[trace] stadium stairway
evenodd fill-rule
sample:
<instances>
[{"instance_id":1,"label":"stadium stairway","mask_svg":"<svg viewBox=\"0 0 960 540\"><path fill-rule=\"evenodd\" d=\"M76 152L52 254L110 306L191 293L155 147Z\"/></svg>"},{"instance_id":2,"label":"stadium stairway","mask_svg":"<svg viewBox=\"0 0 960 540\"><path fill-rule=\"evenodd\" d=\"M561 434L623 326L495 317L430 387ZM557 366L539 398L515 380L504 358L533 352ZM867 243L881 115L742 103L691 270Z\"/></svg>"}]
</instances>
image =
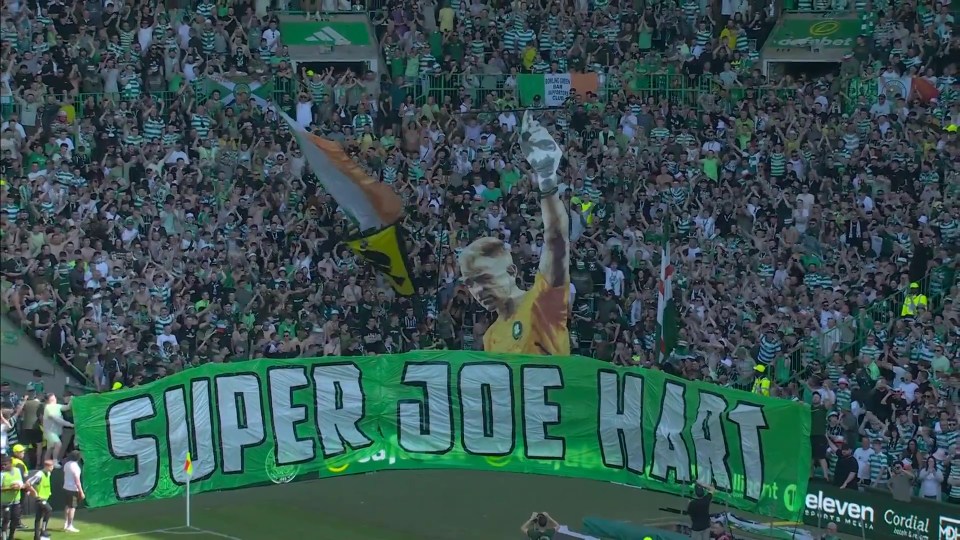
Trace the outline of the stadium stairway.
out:
<instances>
[{"instance_id":1,"label":"stadium stairway","mask_svg":"<svg viewBox=\"0 0 960 540\"><path fill-rule=\"evenodd\" d=\"M0 331L2 335L0 342L0 367L2 367L2 379L18 386L26 385L33 378L32 373L37 369L42 372L46 390L61 395L71 382L64 370L44 354L42 350L5 316L0 316ZM71 386L70 390L76 393L76 389Z\"/></svg>"}]
</instances>

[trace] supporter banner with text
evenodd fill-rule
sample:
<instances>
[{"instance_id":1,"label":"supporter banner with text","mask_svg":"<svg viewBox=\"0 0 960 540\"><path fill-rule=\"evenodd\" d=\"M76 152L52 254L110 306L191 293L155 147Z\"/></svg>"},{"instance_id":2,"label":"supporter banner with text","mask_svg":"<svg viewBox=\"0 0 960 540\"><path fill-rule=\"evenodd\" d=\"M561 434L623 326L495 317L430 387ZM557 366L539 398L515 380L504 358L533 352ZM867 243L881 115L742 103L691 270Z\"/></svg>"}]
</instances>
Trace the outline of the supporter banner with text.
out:
<instances>
[{"instance_id":1,"label":"supporter banner with text","mask_svg":"<svg viewBox=\"0 0 960 540\"><path fill-rule=\"evenodd\" d=\"M737 508L789 519L797 519L807 487L810 417L807 405L675 378L658 371L613 368L610 364L582 357L545 357L465 352L418 352L399 355L256 361L204 365L141 387L74 398L73 405L77 434L86 462L97 471L85 477L87 502L95 508L120 502L173 497L183 493L187 478L182 466L188 451L192 458L191 491L209 491L394 469L465 469L554 475L608 481L670 493L690 493L692 481L712 481L718 487L717 499Z\"/></svg>"},{"instance_id":2,"label":"supporter banner with text","mask_svg":"<svg viewBox=\"0 0 960 540\"><path fill-rule=\"evenodd\" d=\"M597 93L599 85L598 75L594 73L547 73L545 74L523 74L517 75L517 89L521 105L527 107L536 105L539 97L539 106L552 107L561 107L570 96L571 90L582 97L589 92Z\"/></svg>"}]
</instances>

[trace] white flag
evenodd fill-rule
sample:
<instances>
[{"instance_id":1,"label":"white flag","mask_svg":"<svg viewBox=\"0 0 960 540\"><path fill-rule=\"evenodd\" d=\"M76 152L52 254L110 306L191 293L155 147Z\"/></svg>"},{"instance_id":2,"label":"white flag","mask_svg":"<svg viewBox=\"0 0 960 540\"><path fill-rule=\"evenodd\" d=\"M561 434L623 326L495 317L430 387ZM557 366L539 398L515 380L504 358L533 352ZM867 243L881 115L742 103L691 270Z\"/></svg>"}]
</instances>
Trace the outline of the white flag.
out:
<instances>
[{"instance_id":1,"label":"white flag","mask_svg":"<svg viewBox=\"0 0 960 540\"><path fill-rule=\"evenodd\" d=\"M913 77L909 75L898 75L894 73L887 72L879 76L877 80L878 88L878 95L885 95L889 100L898 97L908 98L912 88Z\"/></svg>"}]
</instances>

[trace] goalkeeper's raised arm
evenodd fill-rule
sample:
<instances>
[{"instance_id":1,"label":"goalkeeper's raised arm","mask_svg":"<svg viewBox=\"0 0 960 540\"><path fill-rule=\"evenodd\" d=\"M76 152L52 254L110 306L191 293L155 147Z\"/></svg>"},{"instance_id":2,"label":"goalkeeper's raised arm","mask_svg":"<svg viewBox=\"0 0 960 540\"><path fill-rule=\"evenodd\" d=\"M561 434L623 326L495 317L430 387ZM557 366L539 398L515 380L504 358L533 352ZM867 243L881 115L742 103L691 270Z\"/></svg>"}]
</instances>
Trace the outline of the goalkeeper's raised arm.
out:
<instances>
[{"instance_id":1,"label":"goalkeeper's raised arm","mask_svg":"<svg viewBox=\"0 0 960 540\"><path fill-rule=\"evenodd\" d=\"M539 272L551 287L559 287L569 284L569 215L560 198L558 191L559 182L557 174L562 155L561 149L545 127L535 120L528 110L523 117L520 136L520 145L528 162L531 166L540 191L541 209L543 221L544 245L539 264Z\"/></svg>"}]
</instances>

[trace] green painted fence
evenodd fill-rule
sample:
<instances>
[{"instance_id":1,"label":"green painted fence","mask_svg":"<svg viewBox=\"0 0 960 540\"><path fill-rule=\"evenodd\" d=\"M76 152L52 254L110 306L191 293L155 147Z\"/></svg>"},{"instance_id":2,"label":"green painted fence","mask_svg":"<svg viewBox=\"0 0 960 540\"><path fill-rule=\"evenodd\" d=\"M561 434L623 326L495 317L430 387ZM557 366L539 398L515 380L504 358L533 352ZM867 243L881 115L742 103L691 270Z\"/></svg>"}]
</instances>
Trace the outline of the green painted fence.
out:
<instances>
[{"instance_id":1,"label":"green painted fence","mask_svg":"<svg viewBox=\"0 0 960 540\"><path fill-rule=\"evenodd\" d=\"M687 106L702 110L705 96L715 96L730 103L740 102L747 94L747 88L723 88L710 78L692 78L685 75L661 73L648 74L632 82L608 82L598 89L599 101L605 103L618 94L623 100L632 95L644 100L653 99L657 104L664 99L675 106ZM502 100L509 97L507 90L510 86L507 75L487 75L456 79L441 75L430 75L413 82L408 86L417 103L423 105L431 95L438 102L443 102L445 96L459 96L463 90L477 103L490 97L495 100ZM171 87L177 85L177 90L145 92L168 107L178 103L182 106L191 101L195 104L204 104L215 90L219 90L223 96L229 97L229 91L216 81L208 80L191 83L171 83ZM89 117L94 104L109 100L116 104L134 99L123 94L93 93L81 93L71 100L79 118ZM271 92L262 94L264 98L283 103L293 103L298 88L302 88L302 82L295 76L288 89L275 87ZM789 99L796 95L794 90L771 87L753 87L754 95L761 96L772 91L781 99Z\"/></svg>"},{"instance_id":2,"label":"green painted fence","mask_svg":"<svg viewBox=\"0 0 960 540\"><path fill-rule=\"evenodd\" d=\"M380 12L386 10L389 6L388 0L354 0L350 5L349 9L345 9L346 6L340 6L338 1L334 10L326 11L321 11L321 17L342 13L371 13ZM322 6L322 0L317 0L312 2L301 0L290 0L282 9L275 12L280 15L303 16L310 14L316 14Z\"/></svg>"},{"instance_id":3,"label":"green painted fence","mask_svg":"<svg viewBox=\"0 0 960 540\"><path fill-rule=\"evenodd\" d=\"M874 322L879 321L885 329L899 317L906 290L901 290L877 300L855 313L850 326L844 327L838 324L838 331L847 331L854 336L851 342L841 343L834 351L844 356L857 356L867 337L872 334ZM929 312L938 313L943 306L943 302L957 282L957 271L954 265L948 264L931 269L919 282L920 288L928 297ZM802 347L787 358L785 365L789 367L789 373L779 373L775 375L778 382L783 383L794 380L811 359L817 359L825 362L830 360L833 354L823 354L825 336L818 339L810 340Z\"/></svg>"},{"instance_id":4,"label":"green painted fence","mask_svg":"<svg viewBox=\"0 0 960 540\"><path fill-rule=\"evenodd\" d=\"M741 87L725 88L711 77L690 77L685 74L659 73L645 73L627 80L609 79L599 86L597 94L601 102L609 102L616 94L625 99L633 95L643 100L653 99L657 104L663 99L676 106L688 106L700 109L704 106L703 98L710 96L716 97L718 102L725 100L732 104L742 101L751 89L757 97L773 91L781 99L796 97L796 90L765 86L746 88ZM516 93L507 91L513 88L509 75L481 75L465 77L452 77L445 75L429 75L412 84L412 93L417 103L422 105L430 95L440 104L446 96L459 96L463 90L471 97L474 103L481 103L490 98L495 101L507 98ZM392 76L402 75L401 71L393 70Z\"/></svg>"},{"instance_id":5,"label":"green painted fence","mask_svg":"<svg viewBox=\"0 0 960 540\"><path fill-rule=\"evenodd\" d=\"M217 91L223 104L232 103L236 98L232 90L242 85L255 97L283 104L293 103L300 84L296 77L286 88L279 86L273 78L268 78L263 85L258 81L239 79L225 85L210 79L201 81L187 82L175 81L169 84L172 89L157 91L143 91L135 96L122 93L108 93L104 92L75 94L65 105L73 105L78 119L93 117L92 111L110 101L115 107L124 102L136 103L141 96L148 95L158 102L162 102L166 110L175 105L183 107L190 103L197 105L205 104ZM8 104L3 107L3 113L19 112L20 104Z\"/></svg>"}]
</instances>

